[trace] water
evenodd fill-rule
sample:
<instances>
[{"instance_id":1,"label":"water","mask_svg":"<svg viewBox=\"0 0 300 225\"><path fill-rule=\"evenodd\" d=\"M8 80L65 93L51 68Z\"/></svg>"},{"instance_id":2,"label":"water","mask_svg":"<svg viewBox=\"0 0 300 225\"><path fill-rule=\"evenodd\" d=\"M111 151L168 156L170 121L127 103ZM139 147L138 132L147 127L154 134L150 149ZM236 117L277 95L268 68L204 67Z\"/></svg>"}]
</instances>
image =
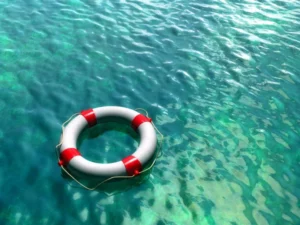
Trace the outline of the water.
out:
<instances>
[{"instance_id":1,"label":"water","mask_svg":"<svg viewBox=\"0 0 300 225\"><path fill-rule=\"evenodd\" d=\"M267 0L257 1L246 1L146 0L142 1L72 0L37 1L32 0L5 0L0 2L0 109L2 117L0 124L1 149L0 154L0 224L8 225L19 224L115 224L172 225L176 224L227 225L274 224L295 225L300 224L300 154L300 110L300 65L300 2ZM54 155L54 147L58 142L61 124L75 112L104 105L116 105L132 108L142 107L147 110L165 137L162 155L147 181L110 196L102 191L87 191L79 188L62 177ZM134 138L119 130L111 129L98 138L84 141L81 146L82 153L90 157L108 161L114 160L123 152L132 152L137 144Z\"/></svg>"}]
</instances>

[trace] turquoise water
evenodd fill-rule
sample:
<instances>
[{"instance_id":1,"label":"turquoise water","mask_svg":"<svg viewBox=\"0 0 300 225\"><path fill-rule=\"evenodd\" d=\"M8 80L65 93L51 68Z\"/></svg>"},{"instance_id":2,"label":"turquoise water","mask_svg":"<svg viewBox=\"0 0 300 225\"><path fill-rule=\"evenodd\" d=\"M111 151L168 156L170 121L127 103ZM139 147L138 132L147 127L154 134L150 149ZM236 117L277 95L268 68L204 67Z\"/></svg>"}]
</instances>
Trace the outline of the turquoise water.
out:
<instances>
[{"instance_id":1,"label":"turquoise water","mask_svg":"<svg viewBox=\"0 0 300 225\"><path fill-rule=\"evenodd\" d=\"M249 1L146 0L142 1L74 0L37 1L33 0L5 0L0 2L0 107L2 118L0 124L0 224L7 225L47 224L52 225L66 224L185 225L242 225L265 224L295 225L300 224L300 137L300 21L300 2L267 0ZM73 114L84 109L106 105L118 105L134 109L140 107L147 110L157 126L165 136L163 154L146 180L116 193L83 190L62 176L55 157L54 148L60 138L60 125ZM137 144L135 137L127 134L125 129L110 129L98 137L84 140L81 146L82 154L88 158L108 162L120 159L123 154L132 152Z\"/></svg>"}]
</instances>

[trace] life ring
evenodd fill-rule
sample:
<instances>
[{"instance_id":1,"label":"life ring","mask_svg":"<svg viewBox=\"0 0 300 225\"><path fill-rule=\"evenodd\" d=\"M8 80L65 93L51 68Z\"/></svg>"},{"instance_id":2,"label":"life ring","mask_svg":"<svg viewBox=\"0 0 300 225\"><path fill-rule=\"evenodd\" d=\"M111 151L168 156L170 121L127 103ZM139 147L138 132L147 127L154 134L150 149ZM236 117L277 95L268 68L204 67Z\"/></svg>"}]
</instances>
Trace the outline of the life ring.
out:
<instances>
[{"instance_id":1,"label":"life ring","mask_svg":"<svg viewBox=\"0 0 300 225\"><path fill-rule=\"evenodd\" d=\"M82 177L90 176L97 177L130 176L136 176L142 171L145 164L150 161L156 150L157 139L155 130L152 124L152 120L136 111L127 108L114 106L105 106L81 111L81 113L71 120L64 129L61 142L59 160L58 164ZM140 143L137 149L132 155L128 156L117 162L103 164L90 161L82 157L76 146L77 140L84 128L88 127L92 127L99 123L116 121L116 119L120 119L126 122L127 124L131 124L132 128L138 132L140 136Z\"/></svg>"}]
</instances>

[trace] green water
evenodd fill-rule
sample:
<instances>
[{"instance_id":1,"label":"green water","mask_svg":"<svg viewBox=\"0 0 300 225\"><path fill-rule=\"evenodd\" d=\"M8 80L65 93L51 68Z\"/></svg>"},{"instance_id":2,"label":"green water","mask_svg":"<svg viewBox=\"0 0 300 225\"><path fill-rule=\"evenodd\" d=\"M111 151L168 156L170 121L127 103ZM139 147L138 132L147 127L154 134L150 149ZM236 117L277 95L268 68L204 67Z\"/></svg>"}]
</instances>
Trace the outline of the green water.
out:
<instances>
[{"instance_id":1,"label":"green water","mask_svg":"<svg viewBox=\"0 0 300 225\"><path fill-rule=\"evenodd\" d=\"M0 2L0 109L2 117L0 124L0 225L59 224L158 225L296 225L300 224L300 136L300 31L300 2L283 0L239 1L136 0L68 0L41 1L31 0L5 0ZM54 147L59 142L61 124L73 114L82 110L107 105L146 109L159 129L165 136L163 155L157 162L150 175L141 183L119 188L117 193L107 190L87 191L62 177L54 153ZM115 161L134 151L138 143L126 128L109 129L96 138L83 140L80 150L85 157L105 162Z\"/></svg>"}]
</instances>

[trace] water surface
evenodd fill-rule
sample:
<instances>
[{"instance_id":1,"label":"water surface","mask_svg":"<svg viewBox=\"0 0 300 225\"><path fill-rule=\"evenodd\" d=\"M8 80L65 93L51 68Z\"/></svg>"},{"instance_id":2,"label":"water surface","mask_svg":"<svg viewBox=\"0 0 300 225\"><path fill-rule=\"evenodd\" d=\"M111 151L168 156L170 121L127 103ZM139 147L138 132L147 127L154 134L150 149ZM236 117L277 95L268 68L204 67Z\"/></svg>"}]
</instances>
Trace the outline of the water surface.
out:
<instances>
[{"instance_id":1,"label":"water surface","mask_svg":"<svg viewBox=\"0 0 300 225\"><path fill-rule=\"evenodd\" d=\"M9 225L46 224L53 225L64 224L183 225L255 225L279 224L294 225L300 224L300 154L300 110L300 40L300 2L283 0L239 1L227 0L203 1L189 0L128 0L62 0L46 1L24 0L5 0L0 2L0 109L2 117L0 124L1 147L0 152L0 224ZM165 136L163 155L158 161L148 179L142 183L113 195L108 195L101 191L85 191L63 178L55 160L54 148L60 138L60 125L73 114L82 110L107 105L117 105L134 109L141 107L147 110L157 126ZM112 129L95 139L85 140L80 147L84 156L109 162L121 158L121 154L132 152L137 145L136 141L124 132Z\"/></svg>"}]
</instances>

